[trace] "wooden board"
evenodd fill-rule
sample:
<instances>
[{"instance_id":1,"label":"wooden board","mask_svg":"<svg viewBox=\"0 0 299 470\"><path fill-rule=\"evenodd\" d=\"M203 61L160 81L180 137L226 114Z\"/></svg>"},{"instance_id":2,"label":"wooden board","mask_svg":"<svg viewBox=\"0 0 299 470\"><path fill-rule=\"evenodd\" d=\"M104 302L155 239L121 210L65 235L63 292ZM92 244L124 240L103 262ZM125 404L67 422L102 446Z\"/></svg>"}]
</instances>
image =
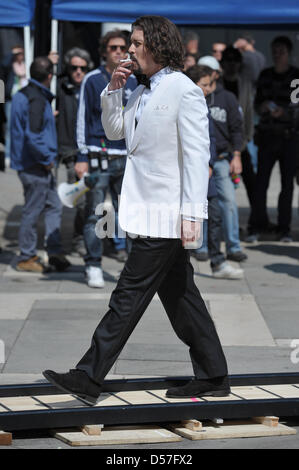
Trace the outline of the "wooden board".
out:
<instances>
[{"instance_id":1,"label":"wooden board","mask_svg":"<svg viewBox=\"0 0 299 470\"><path fill-rule=\"evenodd\" d=\"M95 404L96 407L115 406L124 406L126 403L115 396L111 394L101 394L99 399L96 405Z\"/></svg>"},{"instance_id":2,"label":"wooden board","mask_svg":"<svg viewBox=\"0 0 299 470\"><path fill-rule=\"evenodd\" d=\"M203 402L203 400L199 398L170 398L166 397L166 389L163 389L159 390L152 390L151 393L159 398L161 398L164 402L173 403L198 402Z\"/></svg>"},{"instance_id":3,"label":"wooden board","mask_svg":"<svg viewBox=\"0 0 299 470\"><path fill-rule=\"evenodd\" d=\"M121 392L115 393L115 396L123 400L129 404L135 405L144 404L161 404L165 403L165 401L156 396L155 396L150 393L146 391L130 391L128 392Z\"/></svg>"},{"instance_id":4,"label":"wooden board","mask_svg":"<svg viewBox=\"0 0 299 470\"><path fill-rule=\"evenodd\" d=\"M230 401L239 400L243 399L239 397L232 394L229 395L225 397L207 397L209 396L204 397L204 400L207 401L211 402L214 401Z\"/></svg>"},{"instance_id":5,"label":"wooden board","mask_svg":"<svg viewBox=\"0 0 299 470\"><path fill-rule=\"evenodd\" d=\"M0 413L6 412L9 411L4 408L5 407L0 406Z\"/></svg>"},{"instance_id":6,"label":"wooden board","mask_svg":"<svg viewBox=\"0 0 299 470\"><path fill-rule=\"evenodd\" d=\"M193 440L219 439L238 438L260 437L289 435L296 434L296 430L281 424L279 424L275 427L271 427L261 424L257 424L252 421L245 421L241 422L232 421L228 421L220 425L210 424L204 425L201 431L194 431L181 427L178 425L171 425L170 429L181 436L188 439Z\"/></svg>"},{"instance_id":7,"label":"wooden board","mask_svg":"<svg viewBox=\"0 0 299 470\"><path fill-rule=\"evenodd\" d=\"M31 397L7 397L3 398L0 398L0 402L12 411L26 411L33 410L31 411L46 410L47 408L48 407L42 405Z\"/></svg>"},{"instance_id":8,"label":"wooden board","mask_svg":"<svg viewBox=\"0 0 299 470\"><path fill-rule=\"evenodd\" d=\"M233 393L240 397L248 400L259 399L273 399L278 398L274 396L274 395L267 391L262 390L256 386L245 386L241 387L232 387L231 390Z\"/></svg>"},{"instance_id":9,"label":"wooden board","mask_svg":"<svg viewBox=\"0 0 299 470\"><path fill-rule=\"evenodd\" d=\"M105 427L102 431L101 435L97 436L87 435L81 432L72 430L56 431L54 433L54 437L72 446L94 446L109 445L132 444L162 443L169 442L178 442L182 440L180 436L166 429L152 425L147 426L142 426Z\"/></svg>"},{"instance_id":10,"label":"wooden board","mask_svg":"<svg viewBox=\"0 0 299 470\"><path fill-rule=\"evenodd\" d=\"M284 385L274 385L262 386L262 388L279 396L283 398L299 398L299 387L298 383L296 388L294 385L282 384Z\"/></svg>"},{"instance_id":11,"label":"wooden board","mask_svg":"<svg viewBox=\"0 0 299 470\"><path fill-rule=\"evenodd\" d=\"M8 432L0 431L0 445L11 445L12 441L12 434Z\"/></svg>"},{"instance_id":12,"label":"wooden board","mask_svg":"<svg viewBox=\"0 0 299 470\"><path fill-rule=\"evenodd\" d=\"M48 405L49 406L53 409L73 408L80 407L84 406L83 402L80 401L76 399L71 395L68 395L65 394L61 395L46 395L36 396L37 399L44 404Z\"/></svg>"}]
</instances>

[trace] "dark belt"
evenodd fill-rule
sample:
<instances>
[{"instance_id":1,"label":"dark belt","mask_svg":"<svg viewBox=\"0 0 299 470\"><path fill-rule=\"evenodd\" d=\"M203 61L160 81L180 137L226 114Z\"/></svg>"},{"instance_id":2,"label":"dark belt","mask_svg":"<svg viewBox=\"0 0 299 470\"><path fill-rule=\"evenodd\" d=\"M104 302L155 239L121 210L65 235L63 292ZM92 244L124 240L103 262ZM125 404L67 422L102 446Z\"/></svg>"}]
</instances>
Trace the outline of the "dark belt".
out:
<instances>
[{"instance_id":1,"label":"dark belt","mask_svg":"<svg viewBox=\"0 0 299 470\"><path fill-rule=\"evenodd\" d=\"M88 158L91 159L96 158L100 160L104 157L104 158L108 159L108 161L114 160L119 158L123 158L125 156L123 155L116 155L104 154L103 156L102 152L89 152L88 154Z\"/></svg>"}]
</instances>

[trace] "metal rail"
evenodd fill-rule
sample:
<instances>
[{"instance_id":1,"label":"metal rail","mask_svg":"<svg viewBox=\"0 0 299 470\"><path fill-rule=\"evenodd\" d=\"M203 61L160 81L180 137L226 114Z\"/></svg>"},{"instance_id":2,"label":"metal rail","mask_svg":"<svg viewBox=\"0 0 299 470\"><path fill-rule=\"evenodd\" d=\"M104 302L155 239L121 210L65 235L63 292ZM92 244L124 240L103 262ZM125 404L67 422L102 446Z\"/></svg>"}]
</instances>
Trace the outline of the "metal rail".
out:
<instances>
[{"instance_id":1,"label":"metal rail","mask_svg":"<svg viewBox=\"0 0 299 470\"><path fill-rule=\"evenodd\" d=\"M103 388L103 393L112 392L146 390L155 390L183 385L192 379L192 377L184 376L175 376L171 377L140 378L128 379L105 380ZM265 374L256 374L232 375L229 377L231 386L267 385L299 383L299 373L269 373ZM54 386L45 381L40 383L26 384L0 385L0 397L32 396L33 395L54 395L63 393Z\"/></svg>"},{"instance_id":2,"label":"metal rail","mask_svg":"<svg viewBox=\"0 0 299 470\"><path fill-rule=\"evenodd\" d=\"M128 424L141 424L159 422L175 422L185 419L211 419L219 417L226 419L248 418L255 416L275 415L280 416L299 416L299 398L282 398L273 394L273 399L243 399L224 401L210 401L175 403L168 402L155 404L129 405L125 403L119 406L110 406L92 407L84 406L76 408L49 409L30 411L9 411L0 413L0 429L7 431L36 429L59 428L89 424L119 425ZM191 378L188 377L168 377L164 378L116 380L105 381L105 391L113 393L115 391L153 390L182 384ZM283 374L261 374L235 375L230 377L231 386L288 384L299 384L299 373ZM0 397L30 396L62 393L47 383L36 384L0 386Z\"/></svg>"}]
</instances>

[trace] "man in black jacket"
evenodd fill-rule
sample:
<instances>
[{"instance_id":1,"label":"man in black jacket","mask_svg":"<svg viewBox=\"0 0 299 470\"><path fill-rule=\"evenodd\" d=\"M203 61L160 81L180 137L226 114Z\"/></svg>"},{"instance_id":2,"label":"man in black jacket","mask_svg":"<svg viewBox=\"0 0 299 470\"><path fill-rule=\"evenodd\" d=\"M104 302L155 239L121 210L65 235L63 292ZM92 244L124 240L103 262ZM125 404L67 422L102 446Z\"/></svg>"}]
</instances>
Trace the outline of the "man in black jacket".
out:
<instances>
[{"instance_id":1,"label":"man in black jacket","mask_svg":"<svg viewBox=\"0 0 299 470\"><path fill-rule=\"evenodd\" d=\"M256 112L261 116L256 137L258 148L258 169L253 213L251 219L251 236L249 241L255 241L258 237L258 233L262 231L269 231L272 227L267 214L267 191L272 170L276 161L279 161L281 177L281 190L278 201L278 219L277 232L278 240L285 242L292 241L290 233L294 179L296 168L296 161L299 148L298 143L298 132L295 113L298 108L290 100L292 91L291 82L299 77L299 70L290 64L290 56L292 49L292 43L285 35L274 39L271 44L274 67L267 68L259 76L255 101Z\"/></svg>"},{"instance_id":2,"label":"man in black jacket","mask_svg":"<svg viewBox=\"0 0 299 470\"><path fill-rule=\"evenodd\" d=\"M92 64L90 56L87 51L77 47L74 47L67 52L64 59L65 60L66 72L59 82L58 95L58 108L59 112L57 121L58 143L60 161L66 165L67 171L67 182L71 184L78 180L74 167L78 150L77 146L76 135L77 111L81 84L87 72L92 69ZM83 256L85 255L83 235L84 217L84 197L81 197L76 207L76 213L74 221L74 227L72 243L72 247L73 251Z\"/></svg>"}]
</instances>

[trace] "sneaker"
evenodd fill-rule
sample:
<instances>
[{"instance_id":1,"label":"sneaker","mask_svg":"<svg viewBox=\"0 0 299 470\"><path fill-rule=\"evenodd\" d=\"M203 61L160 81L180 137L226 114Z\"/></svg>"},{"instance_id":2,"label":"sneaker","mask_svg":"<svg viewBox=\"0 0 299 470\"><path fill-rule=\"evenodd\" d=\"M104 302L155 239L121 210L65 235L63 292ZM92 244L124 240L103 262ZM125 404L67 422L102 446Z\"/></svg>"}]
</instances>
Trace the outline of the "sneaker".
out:
<instances>
[{"instance_id":1,"label":"sneaker","mask_svg":"<svg viewBox=\"0 0 299 470\"><path fill-rule=\"evenodd\" d=\"M96 404L101 391L101 386L90 379L86 372L78 369L74 369L66 373L57 373L51 370L47 370L42 373L46 379L60 390L67 393L76 395L77 397L85 403L92 406Z\"/></svg>"},{"instance_id":2,"label":"sneaker","mask_svg":"<svg viewBox=\"0 0 299 470\"><path fill-rule=\"evenodd\" d=\"M213 277L223 279L242 279L244 274L243 270L239 268L235 268L229 264L225 262L224 262L212 269Z\"/></svg>"},{"instance_id":3,"label":"sneaker","mask_svg":"<svg viewBox=\"0 0 299 470\"><path fill-rule=\"evenodd\" d=\"M88 266L86 269L86 273L87 283L89 287L98 288L103 288L105 284L104 282L102 269L98 267L92 266Z\"/></svg>"},{"instance_id":4,"label":"sneaker","mask_svg":"<svg viewBox=\"0 0 299 470\"><path fill-rule=\"evenodd\" d=\"M16 266L16 270L19 271L29 272L42 273L46 272L46 268L41 262L37 255L26 260L18 262Z\"/></svg>"},{"instance_id":5,"label":"sneaker","mask_svg":"<svg viewBox=\"0 0 299 470\"><path fill-rule=\"evenodd\" d=\"M259 234L257 233L253 233L249 235L245 238L245 242L250 243L254 243L258 242L259 236Z\"/></svg>"},{"instance_id":6,"label":"sneaker","mask_svg":"<svg viewBox=\"0 0 299 470\"><path fill-rule=\"evenodd\" d=\"M209 256L207 252L199 252L197 253L196 251L192 251L191 254L191 256L195 258L198 261L207 261L209 258Z\"/></svg>"},{"instance_id":7,"label":"sneaker","mask_svg":"<svg viewBox=\"0 0 299 470\"><path fill-rule=\"evenodd\" d=\"M249 257L246 254L241 251L236 252L227 254L227 259L233 261L240 262L244 261Z\"/></svg>"},{"instance_id":8,"label":"sneaker","mask_svg":"<svg viewBox=\"0 0 299 470\"><path fill-rule=\"evenodd\" d=\"M224 376L213 379L205 380L194 379L187 383L186 385L169 389L166 393L166 397L171 398L188 398L208 396L214 396L218 397L227 396L230 394L230 389L228 377Z\"/></svg>"},{"instance_id":9,"label":"sneaker","mask_svg":"<svg viewBox=\"0 0 299 470\"><path fill-rule=\"evenodd\" d=\"M289 243L293 242L293 240L290 234L288 233L282 235L280 235L279 240L279 241L285 243Z\"/></svg>"},{"instance_id":10,"label":"sneaker","mask_svg":"<svg viewBox=\"0 0 299 470\"><path fill-rule=\"evenodd\" d=\"M71 266L71 264L63 254L56 254L54 255L49 255L49 260L48 262L50 266L54 267L57 271L61 272L66 270L67 268Z\"/></svg>"}]
</instances>

